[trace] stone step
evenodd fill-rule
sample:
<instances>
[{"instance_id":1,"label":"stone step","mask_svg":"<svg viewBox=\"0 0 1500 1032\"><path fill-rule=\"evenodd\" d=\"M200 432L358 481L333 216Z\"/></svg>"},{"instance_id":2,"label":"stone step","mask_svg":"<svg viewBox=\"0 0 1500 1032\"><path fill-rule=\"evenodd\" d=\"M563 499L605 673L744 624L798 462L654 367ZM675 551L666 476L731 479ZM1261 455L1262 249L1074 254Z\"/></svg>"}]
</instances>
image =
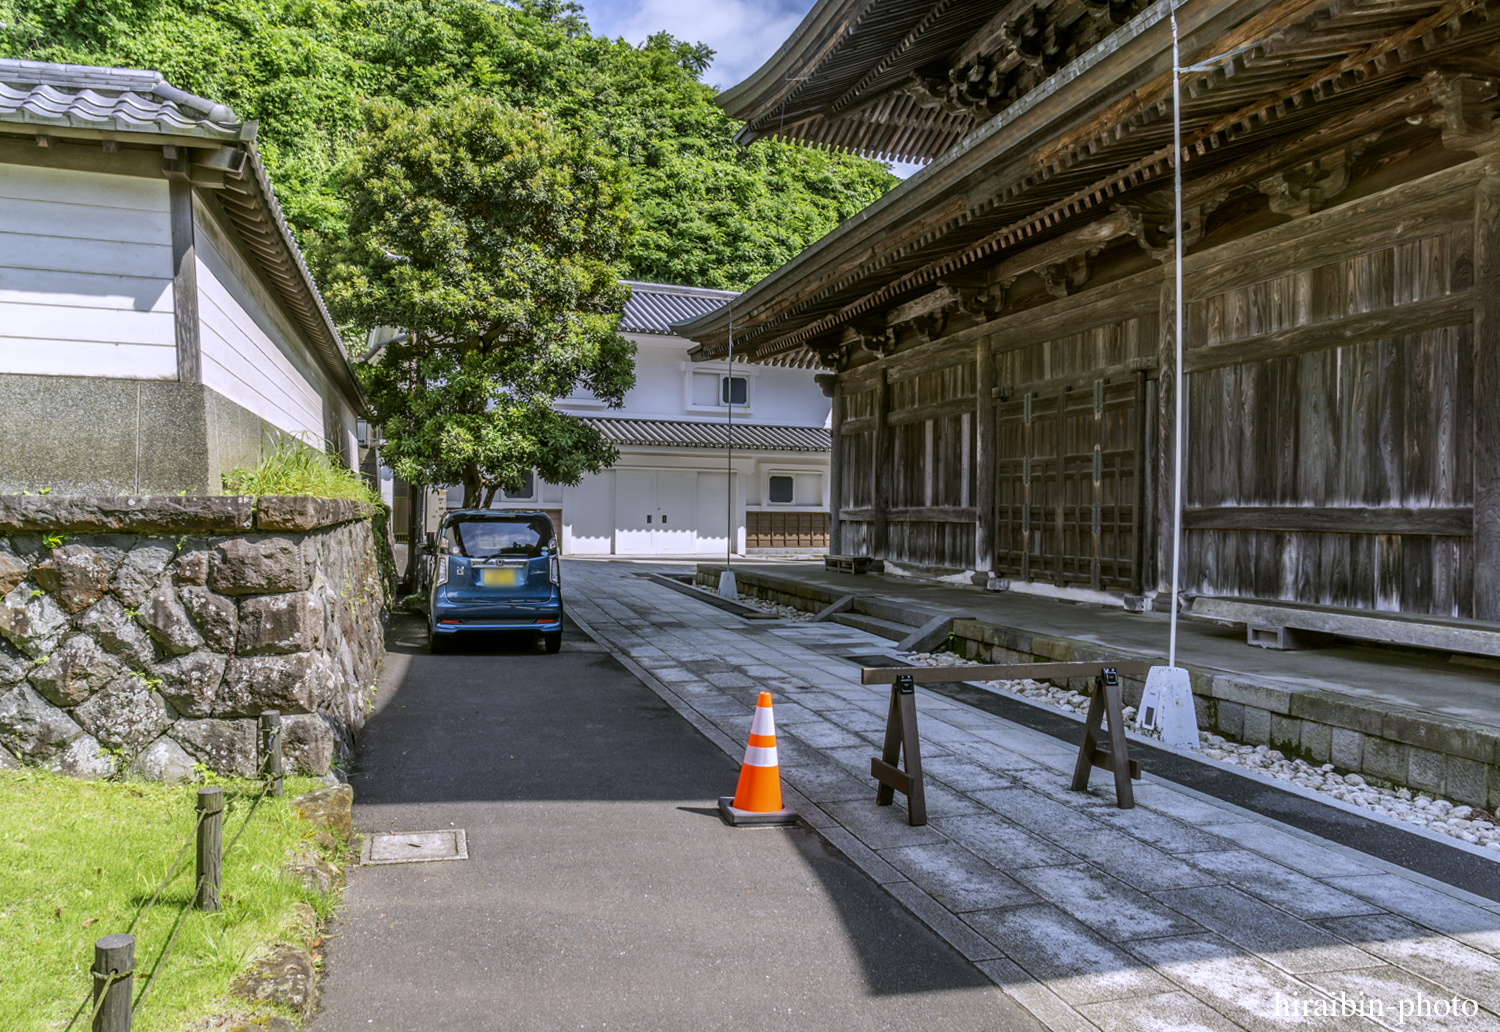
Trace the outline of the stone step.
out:
<instances>
[{"instance_id":1,"label":"stone step","mask_svg":"<svg viewBox=\"0 0 1500 1032\"><path fill-rule=\"evenodd\" d=\"M907 637L913 630L912 626L868 615L846 611L833 615L832 620L837 623L862 630L893 641L900 641Z\"/></svg>"},{"instance_id":2,"label":"stone step","mask_svg":"<svg viewBox=\"0 0 1500 1032\"><path fill-rule=\"evenodd\" d=\"M860 596L852 603L851 608L855 613L905 627L911 630L922 626L941 613L905 603L889 601L878 597Z\"/></svg>"}]
</instances>

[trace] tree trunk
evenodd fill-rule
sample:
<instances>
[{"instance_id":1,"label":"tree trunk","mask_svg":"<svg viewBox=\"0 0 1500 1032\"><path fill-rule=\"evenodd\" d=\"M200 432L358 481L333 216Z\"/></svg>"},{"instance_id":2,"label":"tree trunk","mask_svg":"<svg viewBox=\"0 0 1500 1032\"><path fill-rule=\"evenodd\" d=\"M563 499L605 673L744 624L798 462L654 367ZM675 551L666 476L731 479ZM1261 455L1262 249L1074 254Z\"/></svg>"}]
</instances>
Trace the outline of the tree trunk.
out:
<instances>
[{"instance_id":1,"label":"tree trunk","mask_svg":"<svg viewBox=\"0 0 1500 1032\"><path fill-rule=\"evenodd\" d=\"M482 508L488 509L491 508L495 496L498 491L498 485L490 487L485 491Z\"/></svg>"}]
</instances>

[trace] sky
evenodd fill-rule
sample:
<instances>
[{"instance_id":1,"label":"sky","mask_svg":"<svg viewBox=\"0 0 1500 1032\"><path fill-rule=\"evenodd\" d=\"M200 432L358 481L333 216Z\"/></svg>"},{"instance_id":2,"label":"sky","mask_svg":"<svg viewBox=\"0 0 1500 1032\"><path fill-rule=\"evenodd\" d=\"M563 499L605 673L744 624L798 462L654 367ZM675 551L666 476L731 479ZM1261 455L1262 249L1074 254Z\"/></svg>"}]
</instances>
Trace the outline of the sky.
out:
<instances>
[{"instance_id":1,"label":"sky","mask_svg":"<svg viewBox=\"0 0 1500 1032\"><path fill-rule=\"evenodd\" d=\"M811 6L814 0L580 0L593 34L622 38L637 46L652 34L665 29L675 37L693 43L705 43L717 53L702 81L723 90L739 83L759 68L793 32ZM920 169L920 165L896 164L891 167L895 174L904 179Z\"/></svg>"}]
</instances>

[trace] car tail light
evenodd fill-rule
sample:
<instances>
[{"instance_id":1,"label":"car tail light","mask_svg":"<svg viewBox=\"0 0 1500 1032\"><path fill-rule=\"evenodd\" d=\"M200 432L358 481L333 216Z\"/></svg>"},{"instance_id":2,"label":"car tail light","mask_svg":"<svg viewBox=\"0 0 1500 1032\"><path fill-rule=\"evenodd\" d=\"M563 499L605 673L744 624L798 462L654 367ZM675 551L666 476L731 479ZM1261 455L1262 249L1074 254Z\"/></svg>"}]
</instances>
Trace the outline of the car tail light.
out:
<instances>
[{"instance_id":1,"label":"car tail light","mask_svg":"<svg viewBox=\"0 0 1500 1032\"><path fill-rule=\"evenodd\" d=\"M552 556L549 562L549 578L552 584L560 586L560 563L557 556Z\"/></svg>"},{"instance_id":2,"label":"car tail light","mask_svg":"<svg viewBox=\"0 0 1500 1032\"><path fill-rule=\"evenodd\" d=\"M446 584L449 578L449 557L439 553L435 558L435 564L436 568L434 572L433 586L436 587Z\"/></svg>"}]
</instances>

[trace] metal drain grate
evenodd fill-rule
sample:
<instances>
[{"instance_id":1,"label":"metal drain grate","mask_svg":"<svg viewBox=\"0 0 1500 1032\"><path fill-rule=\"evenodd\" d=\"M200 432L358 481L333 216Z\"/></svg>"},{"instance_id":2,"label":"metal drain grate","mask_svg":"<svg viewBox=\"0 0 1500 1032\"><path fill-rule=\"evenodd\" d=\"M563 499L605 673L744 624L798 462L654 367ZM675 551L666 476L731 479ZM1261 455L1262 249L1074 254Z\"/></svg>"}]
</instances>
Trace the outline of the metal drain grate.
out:
<instances>
[{"instance_id":1,"label":"metal drain grate","mask_svg":"<svg viewBox=\"0 0 1500 1032\"><path fill-rule=\"evenodd\" d=\"M362 852L361 865L399 864L450 860L464 860L468 858L465 831L461 829L449 829L444 831L374 834L367 836Z\"/></svg>"}]
</instances>

